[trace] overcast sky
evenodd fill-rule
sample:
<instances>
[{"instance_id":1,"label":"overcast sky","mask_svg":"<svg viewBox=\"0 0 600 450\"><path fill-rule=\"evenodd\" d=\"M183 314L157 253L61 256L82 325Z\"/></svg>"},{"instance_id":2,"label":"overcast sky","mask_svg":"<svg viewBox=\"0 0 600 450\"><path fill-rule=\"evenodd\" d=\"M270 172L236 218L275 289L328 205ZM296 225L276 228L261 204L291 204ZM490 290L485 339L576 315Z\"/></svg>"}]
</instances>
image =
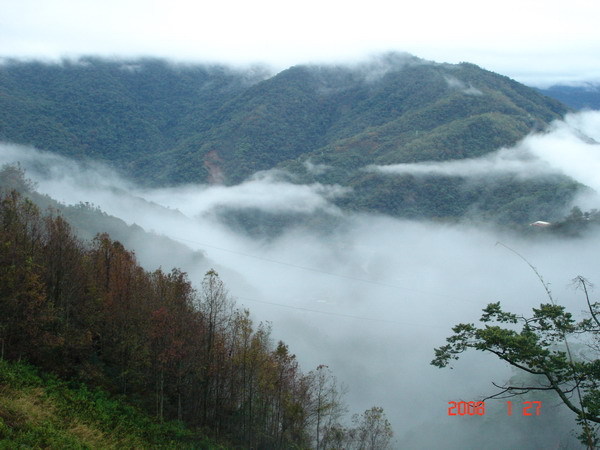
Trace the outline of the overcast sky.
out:
<instances>
[{"instance_id":1,"label":"overcast sky","mask_svg":"<svg viewBox=\"0 0 600 450\"><path fill-rule=\"evenodd\" d=\"M293 2L282 0L29 0L0 0L0 56L57 58L85 54L117 56L158 56L187 61L204 61L240 64L266 63L276 70L300 63L356 61L370 54L387 51L404 51L429 60L454 63L467 61L531 84L564 81L600 80L600 28L597 23L600 13L600 3L596 0L506 0L492 3L479 0L421 0L408 2L385 0L306 0Z\"/></svg>"}]
</instances>

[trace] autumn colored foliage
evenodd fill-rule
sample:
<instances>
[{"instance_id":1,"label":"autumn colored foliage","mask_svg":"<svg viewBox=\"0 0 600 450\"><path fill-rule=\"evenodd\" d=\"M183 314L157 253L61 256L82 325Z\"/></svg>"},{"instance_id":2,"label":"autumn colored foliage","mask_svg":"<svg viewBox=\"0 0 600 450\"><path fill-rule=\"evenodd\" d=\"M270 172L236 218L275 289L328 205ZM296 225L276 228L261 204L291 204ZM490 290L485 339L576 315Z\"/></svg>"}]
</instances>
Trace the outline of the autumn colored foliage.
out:
<instances>
[{"instance_id":1,"label":"autumn colored foliage","mask_svg":"<svg viewBox=\"0 0 600 450\"><path fill-rule=\"evenodd\" d=\"M0 169L0 361L25 361L62 378L112 393L153 415L158 422L178 421L202 439L207 435L227 446L268 449L308 448L325 449L343 442L345 448L366 448L356 429L347 429L339 423L346 410L342 398L345 390L327 366L321 365L304 375L286 343L273 343L269 324L253 322L249 311L237 308L217 272L211 269L206 274L198 290L193 287L186 274L179 269L147 271L137 263L135 254L105 233L83 242L57 210L49 209L43 214L32 200L33 186L19 166L5 166ZM376 432L386 448L392 435L389 426L385 433ZM387 424L382 409L375 427Z\"/></svg>"},{"instance_id":2,"label":"autumn colored foliage","mask_svg":"<svg viewBox=\"0 0 600 450\"><path fill-rule=\"evenodd\" d=\"M200 293L193 288L185 273L178 270L148 272L138 265L134 254L105 234L100 234L90 243L81 242L66 221L54 212L43 216L36 205L13 189L0 195L0 358L11 360L26 360L62 376L82 380L120 394L155 414L159 420L178 419L194 427L201 427L226 440L258 448L289 448L293 445L308 446L311 440L311 377L301 373L296 360L283 342L273 345L268 324L254 324L248 311L236 309L216 271L207 272Z\"/></svg>"}]
</instances>

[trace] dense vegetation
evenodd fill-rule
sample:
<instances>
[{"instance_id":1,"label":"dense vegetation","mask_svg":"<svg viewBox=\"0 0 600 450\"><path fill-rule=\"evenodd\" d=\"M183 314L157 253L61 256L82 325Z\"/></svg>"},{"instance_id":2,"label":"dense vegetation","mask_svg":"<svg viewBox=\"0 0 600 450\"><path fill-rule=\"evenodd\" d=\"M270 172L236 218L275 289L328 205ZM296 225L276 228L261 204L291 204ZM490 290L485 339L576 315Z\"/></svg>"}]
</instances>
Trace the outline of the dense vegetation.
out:
<instances>
[{"instance_id":1,"label":"dense vegetation","mask_svg":"<svg viewBox=\"0 0 600 450\"><path fill-rule=\"evenodd\" d=\"M516 82L470 64L438 64L407 55L391 54L354 66L295 66L268 78L262 71L237 71L223 67L174 65L160 60L115 61L87 58L55 64L9 61L0 66L0 140L31 145L79 159L90 158L107 162L143 184L159 185L198 182L236 184L259 171L279 167L293 173L295 182L336 183L354 188L352 196L338 201L340 206L408 217L455 218L477 209L499 222L524 222L549 217L571 198L577 186L564 180L541 183L500 179L493 188L461 179L392 177L362 170L367 165L449 160L480 156L515 142L566 113L566 106ZM514 203L517 199L528 197L530 201Z\"/></svg>"},{"instance_id":2,"label":"dense vegetation","mask_svg":"<svg viewBox=\"0 0 600 450\"><path fill-rule=\"evenodd\" d=\"M112 62L90 58L77 61L66 61L59 65L38 63L6 63L0 72L2 106L0 114L0 139L27 144L69 156L85 157L118 163L128 164L142 156L154 155L171 147L192 133L208 114L241 89L245 81L244 75L235 73L222 67L176 67L160 61L146 60L131 62Z\"/></svg>"},{"instance_id":3,"label":"dense vegetation","mask_svg":"<svg viewBox=\"0 0 600 450\"><path fill-rule=\"evenodd\" d=\"M176 420L232 443L249 448L325 448L333 442L344 442L348 449L374 437L379 442L390 442L391 429L381 408L372 408L356 419L357 427L345 428L339 423L345 410L342 399L343 389L326 365L305 374L301 371L294 356L283 342L272 343L269 324L253 324L249 311L237 309L216 272L212 270L206 274L200 290L196 291L181 270L147 272L138 265L134 254L105 234L99 234L88 244L75 237L69 224L56 212L43 216L36 205L14 189L0 193L0 360L25 360L46 371L121 395L140 408L153 413L157 421ZM25 190L30 188L17 167L4 167L0 176ZM3 421L8 437L19 433L9 422Z\"/></svg>"}]
</instances>

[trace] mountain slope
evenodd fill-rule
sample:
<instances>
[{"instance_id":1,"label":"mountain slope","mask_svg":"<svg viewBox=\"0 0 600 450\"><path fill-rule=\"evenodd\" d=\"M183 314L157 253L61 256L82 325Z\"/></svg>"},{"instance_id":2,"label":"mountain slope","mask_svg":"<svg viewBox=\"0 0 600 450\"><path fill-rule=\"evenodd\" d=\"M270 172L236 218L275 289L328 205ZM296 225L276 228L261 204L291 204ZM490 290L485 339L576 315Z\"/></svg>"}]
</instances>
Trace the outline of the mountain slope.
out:
<instances>
[{"instance_id":1,"label":"mountain slope","mask_svg":"<svg viewBox=\"0 0 600 450\"><path fill-rule=\"evenodd\" d=\"M147 157L168 148L205 126L205 117L252 82L252 73L238 73L225 67L211 66L177 66L158 60L115 61L85 58L77 61L65 61L60 64L9 61L0 68L0 139L17 143L29 144L67 156L92 158L122 166L125 172L132 173L128 164L140 157Z\"/></svg>"},{"instance_id":2,"label":"mountain slope","mask_svg":"<svg viewBox=\"0 0 600 450\"><path fill-rule=\"evenodd\" d=\"M173 150L181 159L181 165L197 167L203 165L208 154L217 162L226 182L237 183L258 170L265 170L294 159L312 157L318 162L356 170L366 164L412 162L434 159L443 160L477 156L515 143L529 132L561 117L568 110L563 105L505 77L485 71L471 64L449 65L426 62L413 57L389 56L385 70L376 73L376 67L321 67L303 66L293 67L250 88L220 110L219 124ZM176 168L174 174L180 174L181 168ZM335 179L345 184L348 179Z\"/></svg>"},{"instance_id":3,"label":"mountain slope","mask_svg":"<svg viewBox=\"0 0 600 450\"><path fill-rule=\"evenodd\" d=\"M8 62L0 67L0 140L29 144L79 159L90 158L104 161L145 185L173 185L191 182L236 185L259 171L280 168L292 173L296 182L336 183L355 189L351 198L338 202L346 207L413 217L452 217L476 210L492 211L488 205L506 207L511 220L526 221L561 205L543 198L570 199L577 187L562 180L551 182L517 215L509 207L520 195L540 188L511 180L510 198L497 198L490 187L485 190L491 197L481 198L477 190L457 179L423 183L405 178L392 180L363 170L368 165L452 160L479 156L514 144L531 132L542 129L550 122L563 116L568 110L566 106L508 78L467 63L455 65L433 63L405 54L387 54L353 66L294 66L269 78L261 71L240 71L214 66L175 66L159 60L110 61L91 58L51 65L34 62Z\"/></svg>"},{"instance_id":4,"label":"mountain slope","mask_svg":"<svg viewBox=\"0 0 600 450\"><path fill-rule=\"evenodd\" d=\"M260 82L257 74L238 72L221 67L195 66L173 66L158 60L108 61L90 58L58 65L17 62L4 63L0 71L0 139L26 144L72 156L99 159L121 165L136 176L148 175L171 183L211 181L206 159L218 166L226 183L236 183L255 172L307 155L327 154L332 162L359 155L367 162L403 162L430 159L449 159L478 155L515 142L529 131L560 117L567 110L563 105L509 79L468 64L453 65L432 63L408 56L392 54L362 65L346 67L295 66ZM158 158L163 164L146 166ZM436 147L433 154L422 149Z\"/></svg>"}]
</instances>

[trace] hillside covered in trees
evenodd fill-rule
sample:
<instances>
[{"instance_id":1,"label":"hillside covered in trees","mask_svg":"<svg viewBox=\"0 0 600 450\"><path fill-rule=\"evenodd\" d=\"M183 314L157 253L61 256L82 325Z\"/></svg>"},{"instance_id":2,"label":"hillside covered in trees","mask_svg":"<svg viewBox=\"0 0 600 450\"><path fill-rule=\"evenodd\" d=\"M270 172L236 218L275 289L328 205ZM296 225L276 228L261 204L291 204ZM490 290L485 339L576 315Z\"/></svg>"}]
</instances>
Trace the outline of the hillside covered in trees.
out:
<instances>
[{"instance_id":1,"label":"hillside covered in trees","mask_svg":"<svg viewBox=\"0 0 600 450\"><path fill-rule=\"evenodd\" d=\"M254 324L248 310L238 309L215 270L209 271L198 288L193 287L185 274L178 269L146 271L138 265L135 254L106 234L99 234L91 242L78 239L67 222L56 211L45 214L27 197L29 186L18 167L5 167L0 174L2 181L22 187L23 195L16 190L1 190L0 199L0 360L27 361L48 372L120 395L129 402L152 414L158 422L173 420L184 423L193 430L203 430L202 434L180 431L189 439L205 442L204 434L208 434L231 446L242 444L247 448L323 448L327 445L361 446L369 438L379 443L377 448L384 448L393 434L382 409L374 407L354 419L354 427L344 426L343 388L325 364L305 374L285 343L271 341L269 323ZM7 439L17 431L12 416L0 406L0 438ZM0 382L8 390L8 384L0 378Z\"/></svg>"},{"instance_id":2,"label":"hillside covered in trees","mask_svg":"<svg viewBox=\"0 0 600 450\"><path fill-rule=\"evenodd\" d=\"M508 78L466 63L456 65L435 63L404 54L387 54L353 66L295 66L272 76L261 69L245 70L216 66L178 65L159 60L109 60L86 58L53 63L6 61L0 66L0 140L29 145L80 160L103 161L142 184L154 186L176 185L185 183L238 184L262 170L283 169L295 183L337 184L352 189L352 194L336 201L344 209L375 212L410 218L440 218L455 219L475 212L500 223L522 223L542 217L551 218L572 199L579 186L567 178L524 180L510 176L479 182L441 175L415 177L411 175L387 176L365 169L370 166L474 158L514 144L533 131L540 130L569 111L566 106ZM262 219L253 211L245 211L243 221L249 225ZM231 221L240 212L230 211Z\"/></svg>"}]
</instances>

